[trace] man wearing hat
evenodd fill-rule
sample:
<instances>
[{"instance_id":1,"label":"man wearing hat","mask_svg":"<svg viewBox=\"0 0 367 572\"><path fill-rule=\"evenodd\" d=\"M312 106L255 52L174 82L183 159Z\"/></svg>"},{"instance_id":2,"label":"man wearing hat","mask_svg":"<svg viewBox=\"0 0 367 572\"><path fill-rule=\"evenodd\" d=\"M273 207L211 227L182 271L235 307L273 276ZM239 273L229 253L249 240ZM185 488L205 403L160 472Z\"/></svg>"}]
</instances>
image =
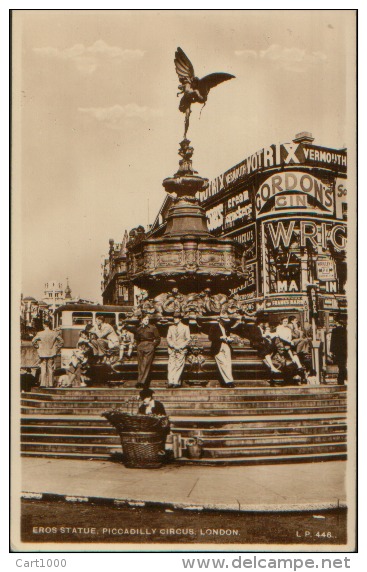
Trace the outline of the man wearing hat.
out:
<instances>
[{"instance_id":1,"label":"man wearing hat","mask_svg":"<svg viewBox=\"0 0 367 572\"><path fill-rule=\"evenodd\" d=\"M163 404L159 401L154 399L154 391L149 388L140 391L139 396L142 402L137 413L145 415L167 415Z\"/></svg>"},{"instance_id":2,"label":"man wearing hat","mask_svg":"<svg viewBox=\"0 0 367 572\"><path fill-rule=\"evenodd\" d=\"M217 322L212 325L209 331L209 339L212 343L211 348L211 352L214 357L221 375L222 379L221 385L225 387L231 388L235 387L232 371L231 345L233 339L230 335L230 326L229 328L230 319L227 314L223 314L218 318Z\"/></svg>"},{"instance_id":3,"label":"man wearing hat","mask_svg":"<svg viewBox=\"0 0 367 572\"><path fill-rule=\"evenodd\" d=\"M169 357L168 364L168 387L180 387L181 384L180 379L184 368L188 345L189 345L191 339L189 326L182 323L181 319L181 315L179 312L175 312L173 317L174 323L168 328L167 339Z\"/></svg>"},{"instance_id":4,"label":"man wearing hat","mask_svg":"<svg viewBox=\"0 0 367 572\"><path fill-rule=\"evenodd\" d=\"M149 316L146 315L142 317L140 325L135 331L135 337L137 344L138 377L138 381L135 387L144 387L145 389L149 388L150 382L150 373L156 349L160 343L161 339L157 328L149 323Z\"/></svg>"},{"instance_id":5,"label":"man wearing hat","mask_svg":"<svg viewBox=\"0 0 367 572\"><path fill-rule=\"evenodd\" d=\"M139 396L142 402L139 408L138 413L144 415L151 415L166 416L165 406L159 401L154 398L154 391L149 388L140 391ZM162 454L165 450L165 445L167 437L170 432L170 426L169 419L167 418L161 423L161 430L160 434L162 447Z\"/></svg>"}]
</instances>

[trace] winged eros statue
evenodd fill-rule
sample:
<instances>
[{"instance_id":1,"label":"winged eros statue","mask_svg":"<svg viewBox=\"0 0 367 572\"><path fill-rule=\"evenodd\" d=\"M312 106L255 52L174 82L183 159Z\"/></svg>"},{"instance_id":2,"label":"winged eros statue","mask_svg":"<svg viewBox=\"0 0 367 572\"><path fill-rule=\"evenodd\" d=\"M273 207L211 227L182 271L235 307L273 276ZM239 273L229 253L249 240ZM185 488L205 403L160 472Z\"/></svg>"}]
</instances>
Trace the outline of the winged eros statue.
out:
<instances>
[{"instance_id":1,"label":"winged eros statue","mask_svg":"<svg viewBox=\"0 0 367 572\"><path fill-rule=\"evenodd\" d=\"M185 130L184 137L186 138L189 125L189 118L191 111L191 104L197 102L205 105L210 89L225 81L236 77L227 73L214 73L207 75L200 79L195 76L193 65L181 48L178 47L175 54L175 67L180 81L178 97L182 94L179 106L179 110L185 114Z\"/></svg>"}]
</instances>

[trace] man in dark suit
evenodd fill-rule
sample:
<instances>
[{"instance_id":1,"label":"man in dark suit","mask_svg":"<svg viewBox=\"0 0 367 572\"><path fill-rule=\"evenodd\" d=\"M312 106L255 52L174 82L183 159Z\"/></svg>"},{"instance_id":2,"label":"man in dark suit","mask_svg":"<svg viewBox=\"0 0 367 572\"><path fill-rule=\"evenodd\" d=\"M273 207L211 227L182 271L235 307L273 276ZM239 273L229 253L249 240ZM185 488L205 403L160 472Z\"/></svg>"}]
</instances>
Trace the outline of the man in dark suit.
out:
<instances>
[{"instance_id":1,"label":"man in dark suit","mask_svg":"<svg viewBox=\"0 0 367 572\"><path fill-rule=\"evenodd\" d=\"M149 325L149 316L144 316L141 320L140 326L135 331L135 337L137 344L138 376L138 381L135 387L140 387L149 388L150 382L150 372L156 348L160 343L161 338L157 329L154 325Z\"/></svg>"},{"instance_id":2,"label":"man in dark suit","mask_svg":"<svg viewBox=\"0 0 367 572\"><path fill-rule=\"evenodd\" d=\"M330 351L333 355L333 359L334 363L338 366L338 376L337 381L338 385L344 385L347 378L347 370L346 366L347 360L347 332L346 325L339 319L338 319L335 327L332 331L331 336L330 347Z\"/></svg>"},{"instance_id":3,"label":"man in dark suit","mask_svg":"<svg viewBox=\"0 0 367 572\"><path fill-rule=\"evenodd\" d=\"M233 380L232 367L231 345L233 339L230 335L230 326L229 328L230 320L227 314L223 314L218 318L217 322L212 325L209 331L209 339L212 343L211 348L211 353L214 357L222 378L221 385L224 387L233 388L235 385Z\"/></svg>"}]
</instances>

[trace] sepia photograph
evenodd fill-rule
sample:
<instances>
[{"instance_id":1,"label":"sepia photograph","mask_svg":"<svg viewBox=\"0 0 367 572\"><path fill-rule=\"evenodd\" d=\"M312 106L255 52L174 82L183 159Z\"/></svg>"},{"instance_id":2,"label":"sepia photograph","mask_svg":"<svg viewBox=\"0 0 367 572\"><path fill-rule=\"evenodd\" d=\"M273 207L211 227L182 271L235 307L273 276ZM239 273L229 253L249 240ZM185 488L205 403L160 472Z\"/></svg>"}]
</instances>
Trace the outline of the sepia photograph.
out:
<instances>
[{"instance_id":1,"label":"sepia photograph","mask_svg":"<svg viewBox=\"0 0 367 572\"><path fill-rule=\"evenodd\" d=\"M11 544L14 552L176 551L181 552L353 552L356 548L356 54L357 10L28 10L10 11L12 96L12 325L11 438Z\"/></svg>"}]
</instances>

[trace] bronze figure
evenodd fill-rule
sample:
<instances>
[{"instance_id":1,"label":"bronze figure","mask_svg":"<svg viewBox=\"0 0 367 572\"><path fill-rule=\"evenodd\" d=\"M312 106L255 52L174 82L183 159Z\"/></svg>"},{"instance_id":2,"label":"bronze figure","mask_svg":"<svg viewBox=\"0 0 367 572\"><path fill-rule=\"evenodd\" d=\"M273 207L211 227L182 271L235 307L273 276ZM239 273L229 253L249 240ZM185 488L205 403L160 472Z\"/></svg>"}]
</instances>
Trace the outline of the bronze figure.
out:
<instances>
[{"instance_id":1,"label":"bronze figure","mask_svg":"<svg viewBox=\"0 0 367 572\"><path fill-rule=\"evenodd\" d=\"M175 66L180 82L178 96L183 94L179 105L179 110L185 114L185 129L184 138L186 138L189 125L189 118L191 111L191 104L197 102L205 105L210 89L225 81L230 80L236 76L226 73L212 73L200 79L195 76L193 65L181 48L178 47L175 54Z\"/></svg>"}]
</instances>

